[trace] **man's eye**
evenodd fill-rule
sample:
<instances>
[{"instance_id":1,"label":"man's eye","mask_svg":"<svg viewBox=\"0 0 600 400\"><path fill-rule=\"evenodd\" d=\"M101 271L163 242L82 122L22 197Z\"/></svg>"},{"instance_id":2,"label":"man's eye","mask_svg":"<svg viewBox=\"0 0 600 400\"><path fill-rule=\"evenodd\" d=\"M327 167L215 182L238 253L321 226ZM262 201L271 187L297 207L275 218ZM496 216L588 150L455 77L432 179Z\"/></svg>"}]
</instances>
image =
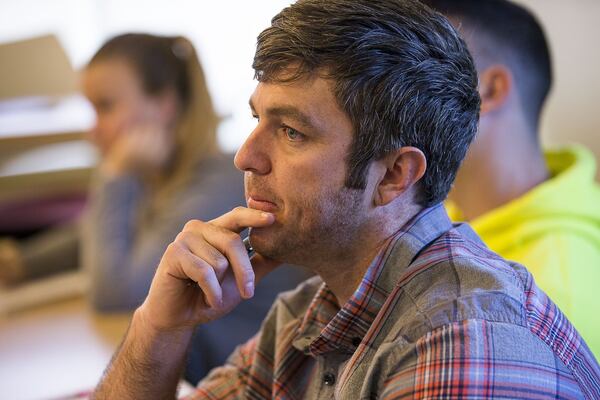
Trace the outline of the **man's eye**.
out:
<instances>
[{"instance_id":1,"label":"man's eye","mask_svg":"<svg viewBox=\"0 0 600 400\"><path fill-rule=\"evenodd\" d=\"M296 130L290 127L285 126L283 127L285 134L290 141L299 141L303 139L305 135Z\"/></svg>"}]
</instances>

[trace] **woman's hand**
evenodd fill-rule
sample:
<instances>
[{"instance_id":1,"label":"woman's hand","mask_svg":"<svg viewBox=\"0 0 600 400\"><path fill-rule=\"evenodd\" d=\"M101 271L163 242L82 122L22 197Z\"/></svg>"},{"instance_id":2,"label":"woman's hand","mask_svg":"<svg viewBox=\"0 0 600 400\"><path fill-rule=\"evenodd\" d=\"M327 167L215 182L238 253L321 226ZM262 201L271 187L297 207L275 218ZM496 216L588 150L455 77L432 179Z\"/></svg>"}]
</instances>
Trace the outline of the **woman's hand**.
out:
<instances>
[{"instance_id":1,"label":"woman's hand","mask_svg":"<svg viewBox=\"0 0 600 400\"><path fill-rule=\"evenodd\" d=\"M111 176L118 176L127 173L132 173L141 175L145 175L159 172L165 168L171 157L174 146L174 140L173 133L161 128L156 124L146 124L144 125L137 125L123 131L112 145L102 160L100 166L101 173Z\"/></svg>"}]
</instances>

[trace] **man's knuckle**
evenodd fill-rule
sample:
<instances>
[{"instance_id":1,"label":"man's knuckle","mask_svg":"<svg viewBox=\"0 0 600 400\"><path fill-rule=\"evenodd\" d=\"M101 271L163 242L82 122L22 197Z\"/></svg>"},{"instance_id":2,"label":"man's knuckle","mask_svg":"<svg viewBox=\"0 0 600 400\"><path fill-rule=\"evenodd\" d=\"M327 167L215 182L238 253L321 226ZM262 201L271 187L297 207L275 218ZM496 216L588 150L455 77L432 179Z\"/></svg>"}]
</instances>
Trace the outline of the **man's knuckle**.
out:
<instances>
[{"instance_id":1,"label":"man's knuckle","mask_svg":"<svg viewBox=\"0 0 600 400\"><path fill-rule=\"evenodd\" d=\"M221 271L225 270L229 265L229 263L228 259L219 253L215 258L215 264L217 268Z\"/></svg>"},{"instance_id":2,"label":"man's knuckle","mask_svg":"<svg viewBox=\"0 0 600 400\"><path fill-rule=\"evenodd\" d=\"M187 232L197 230L202 228L202 227L205 223L202 221L196 219L192 219L187 222L184 226L183 232Z\"/></svg>"},{"instance_id":3,"label":"man's knuckle","mask_svg":"<svg viewBox=\"0 0 600 400\"><path fill-rule=\"evenodd\" d=\"M204 263L197 262L196 265L197 274L199 281L201 281L205 282L209 280L212 273L208 266Z\"/></svg>"},{"instance_id":4,"label":"man's knuckle","mask_svg":"<svg viewBox=\"0 0 600 400\"><path fill-rule=\"evenodd\" d=\"M231 214L238 214L242 213L246 211L246 208L242 206L236 206L236 207L232 209Z\"/></svg>"},{"instance_id":5,"label":"man's knuckle","mask_svg":"<svg viewBox=\"0 0 600 400\"><path fill-rule=\"evenodd\" d=\"M187 231L183 231L178 234L177 235L174 242L178 244L178 246L180 242L185 242L189 235Z\"/></svg>"},{"instance_id":6,"label":"man's knuckle","mask_svg":"<svg viewBox=\"0 0 600 400\"><path fill-rule=\"evenodd\" d=\"M236 233L228 231L229 232L225 232L224 237L224 241L226 245L228 248L235 247L238 243L240 241L240 237Z\"/></svg>"},{"instance_id":7,"label":"man's knuckle","mask_svg":"<svg viewBox=\"0 0 600 400\"><path fill-rule=\"evenodd\" d=\"M180 243L176 240L168 245L166 249L165 254L170 257L176 257L180 255L182 251L182 247Z\"/></svg>"}]
</instances>

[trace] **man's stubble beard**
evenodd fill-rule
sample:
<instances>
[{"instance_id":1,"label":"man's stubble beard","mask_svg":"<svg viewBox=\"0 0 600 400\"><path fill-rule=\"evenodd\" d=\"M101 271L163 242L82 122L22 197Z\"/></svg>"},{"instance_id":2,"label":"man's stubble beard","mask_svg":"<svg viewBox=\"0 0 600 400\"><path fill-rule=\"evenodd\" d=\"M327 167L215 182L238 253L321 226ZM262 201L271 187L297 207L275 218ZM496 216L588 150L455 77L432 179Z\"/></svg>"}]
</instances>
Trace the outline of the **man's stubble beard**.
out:
<instances>
[{"instance_id":1,"label":"man's stubble beard","mask_svg":"<svg viewBox=\"0 0 600 400\"><path fill-rule=\"evenodd\" d=\"M300 211L293 221L282 224L277 222L272 226L260 229L254 229L251 238L254 247L260 254L278 261L292 264L308 266L312 264L320 264L329 259L346 257L353 253L353 248L357 245L356 238L359 233L364 210L362 208L364 190L351 189L344 187L336 193L332 191L323 192L319 198L307 199L301 204L293 205Z\"/></svg>"}]
</instances>

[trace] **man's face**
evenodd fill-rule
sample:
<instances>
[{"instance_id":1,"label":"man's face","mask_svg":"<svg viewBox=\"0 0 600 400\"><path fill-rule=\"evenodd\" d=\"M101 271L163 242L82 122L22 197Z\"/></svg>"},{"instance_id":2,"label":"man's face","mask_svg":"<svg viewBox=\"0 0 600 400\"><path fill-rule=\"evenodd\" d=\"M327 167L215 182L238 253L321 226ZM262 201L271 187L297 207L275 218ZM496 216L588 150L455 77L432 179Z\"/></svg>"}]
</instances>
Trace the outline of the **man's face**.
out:
<instances>
[{"instance_id":1,"label":"man's face","mask_svg":"<svg viewBox=\"0 0 600 400\"><path fill-rule=\"evenodd\" d=\"M350 246L350 237L360 230L372 201L368 191L349 189L344 186L347 169L346 160L353 137L353 130L350 119L337 105L328 80L319 77L285 84L269 83L259 83L250 100L253 115L258 121L257 126L237 153L235 163L238 168L245 171L245 188L248 207L273 213L276 218L275 224L267 228L254 229L251 234L252 244L259 253L280 261L303 264L325 256L330 257Z\"/></svg>"}]
</instances>

